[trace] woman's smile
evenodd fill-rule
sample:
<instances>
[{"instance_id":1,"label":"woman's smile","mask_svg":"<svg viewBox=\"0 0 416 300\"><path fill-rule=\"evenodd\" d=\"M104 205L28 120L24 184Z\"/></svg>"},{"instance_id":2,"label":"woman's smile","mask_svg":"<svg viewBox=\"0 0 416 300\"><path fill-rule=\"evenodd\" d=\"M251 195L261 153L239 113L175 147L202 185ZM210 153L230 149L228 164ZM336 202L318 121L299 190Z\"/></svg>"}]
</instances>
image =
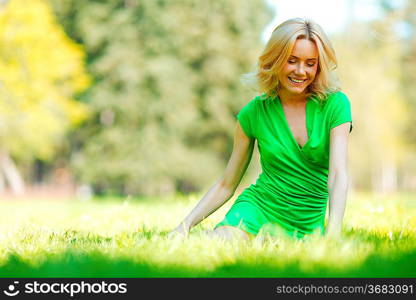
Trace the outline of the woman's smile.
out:
<instances>
[{"instance_id":1,"label":"woman's smile","mask_svg":"<svg viewBox=\"0 0 416 300\"><path fill-rule=\"evenodd\" d=\"M290 77L288 77L292 84L297 85L295 86L299 86L301 85L308 80L306 79L298 79L288 76Z\"/></svg>"}]
</instances>

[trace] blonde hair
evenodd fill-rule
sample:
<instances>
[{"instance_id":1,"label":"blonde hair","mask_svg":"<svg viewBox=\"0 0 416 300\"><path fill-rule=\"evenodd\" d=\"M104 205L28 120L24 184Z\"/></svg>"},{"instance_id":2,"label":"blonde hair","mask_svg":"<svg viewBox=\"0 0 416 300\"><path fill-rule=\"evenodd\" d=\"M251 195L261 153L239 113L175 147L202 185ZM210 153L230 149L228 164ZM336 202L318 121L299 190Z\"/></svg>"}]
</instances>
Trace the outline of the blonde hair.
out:
<instances>
[{"instance_id":1,"label":"blonde hair","mask_svg":"<svg viewBox=\"0 0 416 300\"><path fill-rule=\"evenodd\" d=\"M313 21L301 18L294 18L286 21L277 26L273 31L271 36L265 47L264 51L259 58L258 63L257 70L255 74L258 87L262 93L266 93L269 96L276 96L279 88L278 74L286 63L291 53L297 39L307 39L314 42L317 47L319 55L318 58L318 67L315 79L307 88L306 95L308 97L316 98L322 101L330 94L339 90L338 81L334 71L337 66L337 62L335 52L329 39L321 27Z\"/></svg>"}]
</instances>

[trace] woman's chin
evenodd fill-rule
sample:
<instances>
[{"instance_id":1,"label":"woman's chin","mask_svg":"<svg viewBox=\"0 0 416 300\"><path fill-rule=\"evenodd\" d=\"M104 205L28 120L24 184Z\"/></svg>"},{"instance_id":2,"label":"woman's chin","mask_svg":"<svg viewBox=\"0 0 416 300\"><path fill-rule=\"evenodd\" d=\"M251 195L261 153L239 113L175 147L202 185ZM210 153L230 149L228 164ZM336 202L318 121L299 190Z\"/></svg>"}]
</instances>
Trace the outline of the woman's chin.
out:
<instances>
[{"instance_id":1,"label":"woman's chin","mask_svg":"<svg viewBox=\"0 0 416 300\"><path fill-rule=\"evenodd\" d=\"M304 94L305 90L306 92L306 87L285 87L285 90L290 94L295 95L299 95Z\"/></svg>"}]
</instances>

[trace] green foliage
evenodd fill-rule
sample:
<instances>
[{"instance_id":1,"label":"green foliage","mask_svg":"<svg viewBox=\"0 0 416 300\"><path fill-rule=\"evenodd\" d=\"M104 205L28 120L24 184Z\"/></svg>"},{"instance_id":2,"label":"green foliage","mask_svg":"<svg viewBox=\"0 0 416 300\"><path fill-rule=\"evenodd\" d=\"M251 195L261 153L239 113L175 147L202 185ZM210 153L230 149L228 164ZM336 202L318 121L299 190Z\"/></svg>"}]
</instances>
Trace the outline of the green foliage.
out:
<instances>
[{"instance_id":1,"label":"green foliage","mask_svg":"<svg viewBox=\"0 0 416 300\"><path fill-rule=\"evenodd\" d=\"M415 1L407 0L405 3L403 12L404 18L399 20L401 26L405 25L405 34L402 42L403 54L401 60L401 87L407 100L409 113L413 116L416 114L416 89L414 84L416 81L416 75L415 71L416 67L416 13L415 15L416 5ZM407 135L409 144L413 147L413 154L416 150L416 126L414 126L414 122L408 122L406 129L406 135ZM414 166L414 174L416 171L416 162L413 162Z\"/></svg>"},{"instance_id":2,"label":"green foliage","mask_svg":"<svg viewBox=\"0 0 416 300\"><path fill-rule=\"evenodd\" d=\"M405 133L406 126L410 123L411 115L407 108L408 104L401 87L401 73L400 62L402 50L398 34L394 30L395 20L387 16L379 20L368 23L352 23L347 31L333 38L339 62L338 72L344 90L352 101L354 129L351 138L351 164L350 171L355 187L362 188L372 187L381 190L386 183L386 176L395 177L408 169L412 160L409 156L411 152L409 145L409 138Z\"/></svg>"},{"instance_id":3,"label":"green foliage","mask_svg":"<svg viewBox=\"0 0 416 300\"><path fill-rule=\"evenodd\" d=\"M197 196L179 199L143 199L136 201L132 199L85 202L70 201L64 202L42 201L4 202L0 203L2 213L0 217L0 277L7 277L415 277L416 247L416 208L414 204L414 194L379 197L362 194L353 194L347 208L344 226L344 237L340 240L327 240L320 237L310 237L304 240L293 240L287 237L275 238L259 237L250 242L237 241L227 242L203 235L203 231L211 229L225 214L231 201L193 230L186 240L179 238L167 239L166 234L197 200Z\"/></svg>"},{"instance_id":4,"label":"green foliage","mask_svg":"<svg viewBox=\"0 0 416 300\"><path fill-rule=\"evenodd\" d=\"M198 1L192 0L170 1L73 1L50 1L65 27L69 35L83 43L88 54L89 70L95 79L94 84L85 98L94 113L94 118L75 136L83 146L81 151L73 156L73 166L82 181L92 184L97 191L116 192L127 194L153 195L195 191L212 184L222 173L231 152L233 131L238 111L254 94L244 89L239 81L242 74L250 71L255 62L261 46L260 35L262 29L271 17L263 1Z\"/></svg>"},{"instance_id":5,"label":"green foliage","mask_svg":"<svg viewBox=\"0 0 416 300\"><path fill-rule=\"evenodd\" d=\"M84 90L89 82L89 78L85 72L83 63L84 53L81 47L75 44L65 35L48 6L42 0L15 0L4 3L0 6L0 41L2 45L0 52L0 115L1 119L0 128L0 136L1 148L21 160L31 161L35 158L50 160L59 148L65 134L68 130L78 124L87 117L87 107L73 100L74 95Z\"/></svg>"}]
</instances>

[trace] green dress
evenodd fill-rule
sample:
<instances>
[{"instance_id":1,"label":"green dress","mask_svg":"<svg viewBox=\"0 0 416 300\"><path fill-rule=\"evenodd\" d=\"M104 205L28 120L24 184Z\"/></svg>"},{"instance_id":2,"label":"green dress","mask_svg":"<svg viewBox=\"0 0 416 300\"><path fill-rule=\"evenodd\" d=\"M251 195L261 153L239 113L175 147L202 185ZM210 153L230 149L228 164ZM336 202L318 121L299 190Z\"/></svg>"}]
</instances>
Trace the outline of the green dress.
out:
<instances>
[{"instance_id":1,"label":"green dress","mask_svg":"<svg viewBox=\"0 0 416 300\"><path fill-rule=\"evenodd\" d=\"M224 218L215 228L225 225L238 227L252 234L265 233L275 236L282 233L299 238L317 231L323 235L328 195L327 181L329 169L330 129L346 122L350 122L350 133L352 129L352 122L350 102L346 95L341 92L336 92L329 95L326 100L322 102L313 98L309 98L306 105L306 124L308 136L308 142L302 147L297 143L291 131L286 119L281 101L278 97L271 97L264 94L256 97L243 107L237 117L243 130L248 137L257 139L262 171L255 184L252 184L240 194Z\"/></svg>"}]
</instances>

